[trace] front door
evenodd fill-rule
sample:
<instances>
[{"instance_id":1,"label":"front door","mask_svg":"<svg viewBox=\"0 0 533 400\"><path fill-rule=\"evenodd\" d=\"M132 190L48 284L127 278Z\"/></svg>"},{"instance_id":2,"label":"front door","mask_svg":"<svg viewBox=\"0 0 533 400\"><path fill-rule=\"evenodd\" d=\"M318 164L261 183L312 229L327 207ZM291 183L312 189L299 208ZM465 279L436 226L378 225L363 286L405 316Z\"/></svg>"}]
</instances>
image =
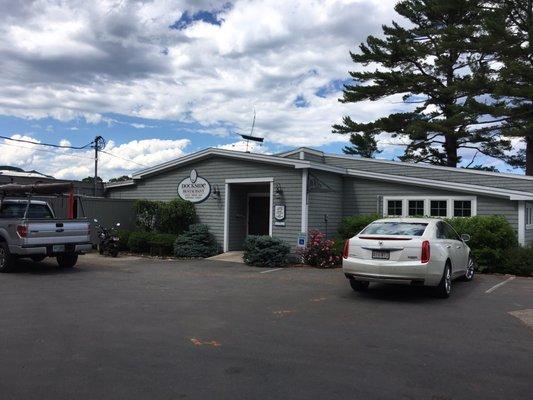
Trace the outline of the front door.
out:
<instances>
[{"instance_id":1,"label":"front door","mask_svg":"<svg viewBox=\"0 0 533 400\"><path fill-rule=\"evenodd\" d=\"M270 200L268 196L250 196L248 200L248 235L269 235L270 204Z\"/></svg>"}]
</instances>

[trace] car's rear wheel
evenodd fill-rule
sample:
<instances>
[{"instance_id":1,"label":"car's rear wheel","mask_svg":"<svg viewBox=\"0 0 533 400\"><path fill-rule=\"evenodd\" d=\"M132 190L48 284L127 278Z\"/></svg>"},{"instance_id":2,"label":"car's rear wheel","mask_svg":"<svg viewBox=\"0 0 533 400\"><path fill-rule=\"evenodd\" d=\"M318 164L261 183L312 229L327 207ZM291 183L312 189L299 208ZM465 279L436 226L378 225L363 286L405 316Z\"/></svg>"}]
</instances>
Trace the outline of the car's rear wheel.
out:
<instances>
[{"instance_id":1,"label":"car's rear wheel","mask_svg":"<svg viewBox=\"0 0 533 400\"><path fill-rule=\"evenodd\" d=\"M354 279L350 279L350 284L353 290L356 291L363 291L367 290L369 286L369 282L367 281L359 281Z\"/></svg>"},{"instance_id":2,"label":"car's rear wheel","mask_svg":"<svg viewBox=\"0 0 533 400\"><path fill-rule=\"evenodd\" d=\"M14 259L9 250L9 248L6 242L0 242L0 273L3 273L12 271L14 267Z\"/></svg>"},{"instance_id":3,"label":"car's rear wheel","mask_svg":"<svg viewBox=\"0 0 533 400\"><path fill-rule=\"evenodd\" d=\"M46 257L46 255L35 255L30 257L32 261L36 262L40 262L44 260Z\"/></svg>"},{"instance_id":4,"label":"car's rear wheel","mask_svg":"<svg viewBox=\"0 0 533 400\"><path fill-rule=\"evenodd\" d=\"M441 298L447 298L450 296L452 285L452 275L451 266L449 262L447 262L444 269L443 275L439 284L436 289L436 295Z\"/></svg>"},{"instance_id":5,"label":"car's rear wheel","mask_svg":"<svg viewBox=\"0 0 533 400\"><path fill-rule=\"evenodd\" d=\"M78 258L78 255L74 253L67 253L65 254L61 254L56 257L57 262L60 268L71 268L75 266L77 262Z\"/></svg>"},{"instance_id":6,"label":"car's rear wheel","mask_svg":"<svg viewBox=\"0 0 533 400\"><path fill-rule=\"evenodd\" d=\"M462 277L461 279L465 281L470 281L474 278L475 272L475 262L472 256L470 254L468 261L468 263L467 268L465 273Z\"/></svg>"}]
</instances>

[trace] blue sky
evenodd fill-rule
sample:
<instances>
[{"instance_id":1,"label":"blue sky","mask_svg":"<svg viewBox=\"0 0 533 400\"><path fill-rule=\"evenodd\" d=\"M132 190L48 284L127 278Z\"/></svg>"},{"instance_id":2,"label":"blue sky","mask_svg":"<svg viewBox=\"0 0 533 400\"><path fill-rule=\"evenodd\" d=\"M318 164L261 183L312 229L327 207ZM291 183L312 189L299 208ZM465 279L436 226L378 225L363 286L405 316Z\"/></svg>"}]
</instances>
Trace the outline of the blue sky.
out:
<instances>
[{"instance_id":1,"label":"blue sky","mask_svg":"<svg viewBox=\"0 0 533 400\"><path fill-rule=\"evenodd\" d=\"M353 66L349 53L370 34L380 35L381 25L396 19L393 0L348 0L316 1L238 0L233 2L211 0L81 1L58 2L44 0L39 2L8 2L3 5L0 33L5 40L0 43L0 135L32 141L84 145L100 134L108 141L106 151L113 155L102 155L100 173L106 179L121 175L211 146L243 150L244 144L236 134L249 132L254 109L257 114L255 134L265 137L265 146L252 148L253 152L275 153L299 146L306 146L337 153L348 143L348 138L331 134L331 126L347 114L357 121L368 121L409 107L397 95L379 102L341 104L337 100ZM45 150L30 144L15 144L0 140L0 164L38 170L62 178L82 178L92 174L91 151ZM390 159L403 152L396 141L383 135L380 139L381 158ZM507 167L498 162L478 157L478 161L508 171ZM466 161L474 154L463 153Z\"/></svg>"}]
</instances>

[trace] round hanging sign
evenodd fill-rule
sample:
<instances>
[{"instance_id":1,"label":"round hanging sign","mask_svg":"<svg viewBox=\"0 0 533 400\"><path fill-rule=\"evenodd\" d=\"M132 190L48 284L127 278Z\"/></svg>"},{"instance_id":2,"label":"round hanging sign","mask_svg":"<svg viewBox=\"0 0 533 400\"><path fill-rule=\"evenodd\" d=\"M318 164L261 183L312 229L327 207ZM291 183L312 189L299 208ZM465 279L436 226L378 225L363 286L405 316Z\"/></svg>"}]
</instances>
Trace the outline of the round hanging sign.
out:
<instances>
[{"instance_id":1,"label":"round hanging sign","mask_svg":"<svg viewBox=\"0 0 533 400\"><path fill-rule=\"evenodd\" d=\"M196 169L191 169L190 176L186 178L179 182L177 191L179 196L184 200L189 201L193 203L199 203L205 200L209 197L211 189L209 182L203 178L198 175Z\"/></svg>"}]
</instances>

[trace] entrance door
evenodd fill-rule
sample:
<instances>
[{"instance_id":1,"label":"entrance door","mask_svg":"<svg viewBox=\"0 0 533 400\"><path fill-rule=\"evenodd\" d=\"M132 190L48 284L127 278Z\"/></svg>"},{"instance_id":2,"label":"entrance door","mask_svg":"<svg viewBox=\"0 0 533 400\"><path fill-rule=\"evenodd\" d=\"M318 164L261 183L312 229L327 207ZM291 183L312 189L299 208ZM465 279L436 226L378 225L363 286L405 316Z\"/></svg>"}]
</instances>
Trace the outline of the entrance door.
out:
<instances>
[{"instance_id":1,"label":"entrance door","mask_svg":"<svg viewBox=\"0 0 533 400\"><path fill-rule=\"evenodd\" d=\"M270 200L268 196L250 196L248 200L248 235L269 235L270 204Z\"/></svg>"}]
</instances>

